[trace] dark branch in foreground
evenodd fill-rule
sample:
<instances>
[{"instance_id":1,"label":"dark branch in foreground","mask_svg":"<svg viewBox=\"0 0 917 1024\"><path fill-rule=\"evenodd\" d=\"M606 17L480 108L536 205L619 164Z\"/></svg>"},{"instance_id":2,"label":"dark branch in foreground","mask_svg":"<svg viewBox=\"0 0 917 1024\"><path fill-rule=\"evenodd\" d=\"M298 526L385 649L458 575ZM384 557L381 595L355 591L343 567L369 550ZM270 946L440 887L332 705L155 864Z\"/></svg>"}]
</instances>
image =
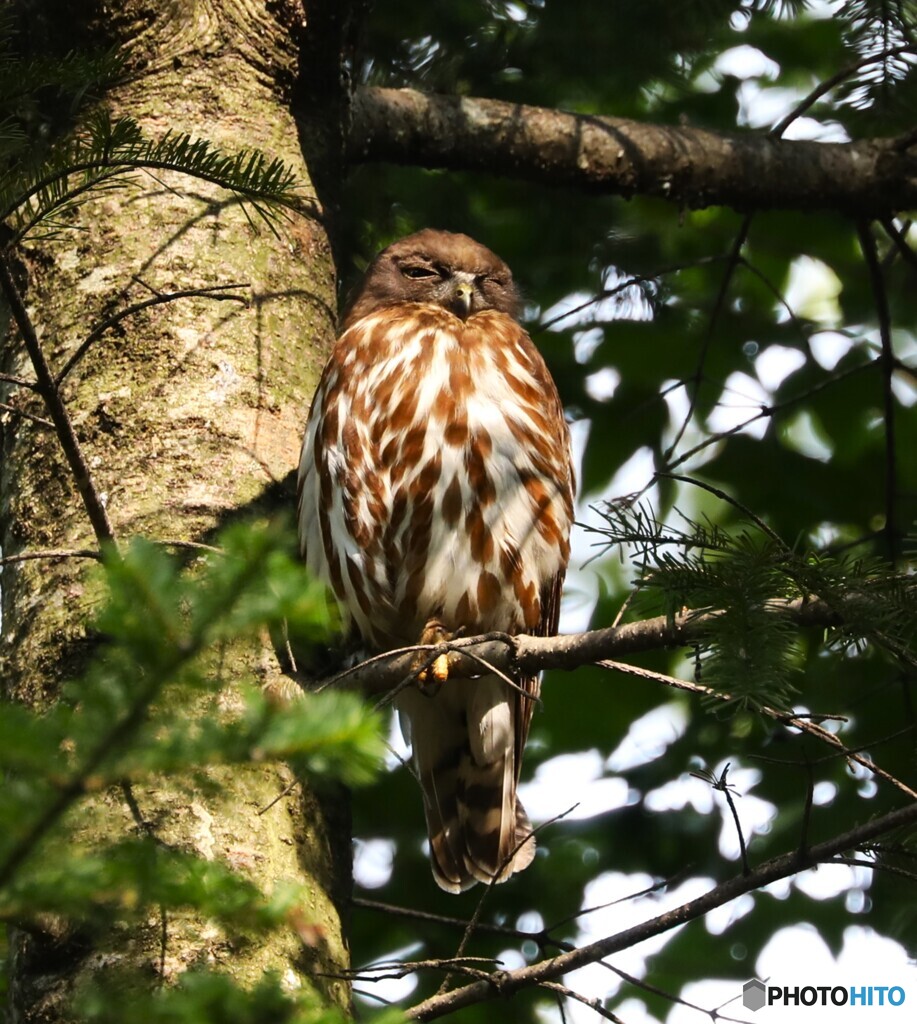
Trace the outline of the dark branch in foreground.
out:
<instances>
[{"instance_id":1,"label":"dark branch in foreground","mask_svg":"<svg viewBox=\"0 0 917 1024\"><path fill-rule=\"evenodd\" d=\"M477 171L612 194L660 196L694 208L723 204L744 211L763 209L833 209L871 217L917 206L917 153L889 137L841 143L784 140L762 133L726 135L688 126L654 125L620 118L572 114L556 110L487 99L427 94L414 90L365 87L355 91L348 156L355 162L387 161L407 165Z\"/></svg>"},{"instance_id":2,"label":"dark branch in foreground","mask_svg":"<svg viewBox=\"0 0 917 1024\"><path fill-rule=\"evenodd\" d=\"M736 876L677 908L617 934L516 970L500 973L492 977L431 998L406 1011L406 1018L414 1020L429 1021L486 1000L510 995L521 989L537 986L634 945L646 939L698 918L744 894L817 864L829 861L841 854L894 829L917 822L917 801L875 819L821 844L810 847L804 854L794 851L766 861L746 874Z\"/></svg>"}]
</instances>

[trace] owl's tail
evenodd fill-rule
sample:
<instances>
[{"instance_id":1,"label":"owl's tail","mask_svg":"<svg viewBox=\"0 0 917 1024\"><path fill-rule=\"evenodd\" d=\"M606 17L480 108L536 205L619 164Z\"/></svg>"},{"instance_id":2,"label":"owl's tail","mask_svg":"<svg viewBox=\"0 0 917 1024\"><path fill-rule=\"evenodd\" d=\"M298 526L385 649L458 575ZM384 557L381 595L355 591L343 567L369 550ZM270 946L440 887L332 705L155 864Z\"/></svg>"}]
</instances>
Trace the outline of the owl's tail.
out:
<instances>
[{"instance_id":1,"label":"owl's tail","mask_svg":"<svg viewBox=\"0 0 917 1024\"><path fill-rule=\"evenodd\" d=\"M415 698L410 714L415 763L422 787L434 878L442 889L456 894L477 883L502 882L529 865L536 854L531 824L516 794L518 771L513 702L507 699L506 684L492 676L478 679L447 681L442 688L464 687L462 708L455 707L454 694Z\"/></svg>"}]
</instances>

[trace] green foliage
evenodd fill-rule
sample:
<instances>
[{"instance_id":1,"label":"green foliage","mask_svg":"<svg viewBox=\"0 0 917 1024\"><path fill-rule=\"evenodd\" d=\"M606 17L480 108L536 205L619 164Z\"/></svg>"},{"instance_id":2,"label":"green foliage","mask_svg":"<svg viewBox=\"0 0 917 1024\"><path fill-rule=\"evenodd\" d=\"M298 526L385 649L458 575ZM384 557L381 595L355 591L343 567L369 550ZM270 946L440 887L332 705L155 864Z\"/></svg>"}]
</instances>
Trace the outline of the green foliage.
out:
<instances>
[{"instance_id":1,"label":"green foliage","mask_svg":"<svg viewBox=\"0 0 917 1024\"><path fill-rule=\"evenodd\" d=\"M609 501L601 543L622 546L629 568L599 561L594 625L660 611L718 611L700 651L700 681L733 696L728 713L703 713L696 702L661 685L588 667L572 677L549 673L527 752L525 777L544 767L574 805L592 785L568 779L573 753L597 759L597 786L626 781L627 799L546 825L533 866L489 895L469 952L513 962L553 952L551 941L487 929L544 923L554 938L578 940L591 918L576 918L602 880L621 874L673 888L682 877L722 879L738 871L718 840L735 827L725 813L660 802L704 767L757 772L743 794L774 809L766 826L746 833L751 863L815 842L901 803L902 793L814 739L757 713L767 703L830 721L847 748L874 756L888 776L913 785L914 771L914 544L904 536L917 516L917 426L913 398L917 296L907 222L897 223L906 245L873 224L893 329L894 375L880 358L877 305L853 223L840 214L677 210L659 200L588 196L480 176L374 166L354 170L343 193L344 289L382 244L427 224L466 231L506 258L528 298L526 318L585 442L580 489L587 502ZM100 618L106 648L88 676L69 687L66 703L40 717L9 707L1 717L0 866L8 864L0 916L22 918L43 911L89 920L132 920L142 906L193 907L231 926L253 931L282 923L300 894L280 889L268 897L224 867L137 839L100 851L77 848L66 817L88 789L221 764L289 757L315 777L367 782L380 758L379 725L346 695L312 695L281 714L251 685L239 710L221 719L190 714L217 683L202 666L227 639L287 620L318 641L330 626L322 598L281 547L245 531L222 541L230 556L188 575L148 544L106 564L113 602ZM913 54L889 53L916 33L914 4L856 1L818 17L804 0L656 0L638 5L628 0L434 0L424 6L377 0L362 34L354 75L358 81L478 95L730 132L773 127L820 83L871 57L805 110L808 126L856 137L910 132L915 108ZM15 89L0 91L1 206L14 240L53 236L84 196L125 183L141 167L197 172L255 202L292 202L296 194L281 168L253 155L228 158L185 136L146 141L131 122L88 118L66 146L26 163L34 118ZM714 934L698 922L675 934L647 965L652 992L628 986L662 1020L682 986L712 974L745 980L776 928L805 920L836 950L851 922L906 940L913 924L898 876L877 873L856 901L811 898L796 884L784 896L757 893L753 911ZM429 955L452 955L481 894L447 897L430 882L417 789L408 771L395 771L355 795L356 835L394 844L394 870L377 897L440 917L419 922L362 911L353 915L352 942L358 962L421 944ZM94 1021L320 1020L270 979L246 994L225 978L191 972L177 986L142 1001L128 978L123 992L88 993L82 1007ZM814 595L843 612L844 625L831 630L794 628L766 611L769 603ZM653 467L630 489L654 487L653 511L608 489L620 470L641 460ZM668 724L625 768L613 767L635 724L662 712ZM698 667L679 653L656 651L633 660L656 674L690 677ZM903 835L874 852L913 875L913 835ZM52 87L70 88L81 75L59 63L27 72ZM728 502L678 485L675 470L728 491ZM747 48L772 63L763 71L718 62ZM473 1011L475 1021L506 1020L506 1005L498 1001ZM537 995L513 1002L513 1019L534 1019ZM794 365L774 384L763 369L772 355ZM26 74L11 53L0 68L0 82ZM438 975L423 977L414 998L436 991ZM797 294L815 267L823 284ZM821 349L833 340L844 350L836 362ZM85 71L100 80L109 74L103 62ZM726 423L718 418L730 405L742 412ZM831 794L812 806L816 787Z\"/></svg>"},{"instance_id":2,"label":"green foliage","mask_svg":"<svg viewBox=\"0 0 917 1024\"><path fill-rule=\"evenodd\" d=\"M13 245L24 240L51 239L67 228L67 213L102 192L131 186L135 171L176 171L215 184L233 193L241 202L243 211L250 207L272 229L286 206L295 202L299 195L294 175L279 159L269 160L258 151L241 151L231 156L221 152L205 141L186 134L168 132L158 140L145 139L133 118L122 118L114 122L102 111L84 121L66 145L55 147L48 159L39 164L24 167L17 165L0 178L0 220L8 224Z\"/></svg>"},{"instance_id":3,"label":"green foliage","mask_svg":"<svg viewBox=\"0 0 917 1024\"><path fill-rule=\"evenodd\" d=\"M662 523L647 506L626 501L604 502L600 512L605 524L595 530L610 548L630 551L638 572L632 616L651 614L660 607L670 617L685 611L704 620L703 637L697 645L696 679L729 698L725 703L759 711L763 705L786 711L799 691L801 663L797 624L779 610L789 602L821 600L838 615L839 623L827 642L838 651L871 642L892 653L906 664L917 663L917 638L912 627L917 618L917 589L910 578L899 576L881 559L791 550L758 522L727 532L714 522L686 522L682 529ZM720 709L724 702L716 700L710 705Z\"/></svg>"},{"instance_id":4,"label":"green foliage","mask_svg":"<svg viewBox=\"0 0 917 1024\"><path fill-rule=\"evenodd\" d=\"M116 79L121 71L121 62L114 53L74 51L58 54L21 52L22 39L17 30L15 13L10 4L0 11L0 169L7 170L13 165L40 162L55 142L55 123L65 122L76 116L92 90Z\"/></svg>"},{"instance_id":5,"label":"green foliage","mask_svg":"<svg viewBox=\"0 0 917 1024\"><path fill-rule=\"evenodd\" d=\"M135 119L126 116L113 121L103 108L79 117L77 124L63 139L45 139L47 124L37 130L34 123L41 122L40 99L50 91L67 95L74 115L86 98L86 89L116 78L122 72L121 62L115 55L73 53L58 57L24 57L16 51L16 35L11 12L0 12L0 222L5 228L2 238L4 248L29 241L49 240L69 228L68 214L92 197L113 189L130 188L138 172L174 171L212 183L233 193L248 217L251 210L273 231L287 208L303 199L293 172L277 159L270 159L254 149L226 155L205 140L169 131L158 140L144 137Z\"/></svg>"},{"instance_id":6,"label":"green foliage","mask_svg":"<svg viewBox=\"0 0 917 1024\"><path fill-rule=\"evenodd\" d=\"M220 713L215 700L224 681L214 669L215 655L230 642L258 641L264 630L285 622L303 642L327 642L335 630L323 585L309 578L293 552L287 529L270 523L228 527L218 538L219 549L188 569L155 545L138 539L121 555L109 550L98 580L107 597L95 620L99 650L86 675L66 686L63 700L42 714L7 705L0 719L0 769L7 781L0 791L0 921L30 922L49 912L85 927L142 920L149 910L191 908L224 925L254 933L287 924L305 895L280 883L269 896L229 867L142 835L95 849L83 846L75 812L88 795L169 775L181 779L212 765L288 760L313 780L365 784L375 776L384 750L377 717L353 694L306 694L286 708L266 698L253 681L243 687L244 705L237 711ZM247 1020L272 999L283 999L285 1020L324 1020L270 986L245 994L228 983L200 977L149 1010L158 1020ZM209 999L229 1000L235 992L235 1016L206 1016Z\"/></svg>"}]
</instances>

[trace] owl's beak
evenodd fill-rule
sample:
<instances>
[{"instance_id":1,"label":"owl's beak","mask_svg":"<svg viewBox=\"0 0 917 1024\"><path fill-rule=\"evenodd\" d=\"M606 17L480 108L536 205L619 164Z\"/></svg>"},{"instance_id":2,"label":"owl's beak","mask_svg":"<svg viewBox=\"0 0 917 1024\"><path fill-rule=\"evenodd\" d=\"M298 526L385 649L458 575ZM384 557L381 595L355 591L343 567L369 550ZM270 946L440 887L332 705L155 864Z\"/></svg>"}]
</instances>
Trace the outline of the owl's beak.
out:
<instances>
[{"instance_id":1,"label":"owl's beak","mask_svg":"<svg viewBox=\"0 0 917 1024\"><path fill-rule=\"evenodd\" d=\"M451 306L453 312L464 321L471 314L474 300L474 287L472 283L467 281L459 281L454 288Z\"/></svg>"}]
</instances>

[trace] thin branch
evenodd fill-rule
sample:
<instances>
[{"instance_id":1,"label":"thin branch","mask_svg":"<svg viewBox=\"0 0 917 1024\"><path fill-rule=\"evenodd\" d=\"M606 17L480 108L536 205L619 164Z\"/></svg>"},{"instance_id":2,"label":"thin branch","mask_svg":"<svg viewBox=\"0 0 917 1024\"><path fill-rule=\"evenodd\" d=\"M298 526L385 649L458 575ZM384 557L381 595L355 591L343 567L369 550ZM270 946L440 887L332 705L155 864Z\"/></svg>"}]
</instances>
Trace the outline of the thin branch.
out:
<instances>
[{"instance_id":1,"label":"thin branch","mask_svg":"<svg viewBox=\"0 0 917 1024\"><path fill-rule=\"evenodd\" d=\"M490 922L478 922L477 930L486 934L533 942L543 951L547 946L567 952L577 949L573 943L552 937L551 932L587 914L658 891L676 883L686 874L688 869L683 869L678 874L639 891L605 904L587 908L550 925L537 932L533 932ZM355 897L350 900L351 905L413 920L465 930L468 924L468 920L362 898ZM712 1017L711 1011L635 976L604 960L598 960L598 964L632 986ZM717 1013L716 1019L739 1024L746 1024L736 1018Z\"/></svg>"},{"instance_id":2,"label":"thin branch","mask_svg":"<svg viewBox=\"0 0 917 1024\"><path fill-rule=\"evenodd\" d=\"M864 58L840 70L817 86L780 121L769 132L779 138L793 122L813 106L820 98L867 66L885 61L892 57L916 51L912 43L887 49Z\"/></svg>"},{"instance_id":3,"label":"thin branch","mask_svg":"<svg viewBox=\"0 0 917 1024\"><path fill-rule=\"evenodd\" d=\"M724 613L714 610L702 613L689 612L673 616L662 615L623 625L602 628L582 633L551 637L490 633L475 637L466 637L435 646L412 646L385 652L328 679L321 686L341 685L374 693L385 693L415 670L417 650L435 651L437 655L449 651L449 676L471 675L481 672L477 664L463 657L464 648L473 647L478 655L507 674L533 675L547 669L571 670L616 655L687 646L702 638L712 621ZM801 627L835 627L843 624L843 604L834 608L819 598L777 599L768 603L767 613L788 618ZM851 611L865 597L849 598Z\"/></svg>"},{"instance_id":4,"label":"thin branch","mask_svg":"<svg viewBox=\"0 0 917 1024\"><path fill-rule=\"evenodd\" d=\"M885 431L885 534L891 561L895 562L899 547L899 536L896 511L897 489L897 465L894 393L892 387L892 379L895 366L891 334L891 323L887 292L878 257L875 240L868 224L859 221L858 226L860 245L869 274L874 298L881 342L880 362L882 373L883 397L883 415Z\"/></svg>"},{"instance_id":5,"label":"thin branch","mask_svg":"<svg viewBox=\"0 0 917 1024\"><path fill-rule=\"evenodd\" d=\"M198 551L204 553L223 554L223 549L209 544L181 539L163 538L165 539L153 539L152 543L162 547L169 547L183 550Z\"/></svg>"},{"instance_id":6,"label":"thin branch","mask_svg":"<svg viewBox=\"0 0 917 1024\"><path fill-rule=\"evenodd\" d=\"M22 387L34 391L38 390L36 382L18 376L5 373L0 373L0 381L7 383L13 384L18 387Z\"/></svg>"},{"instance_id":7,"label":"thin branch","mask_svg":"<svg viewBox=\"0 0 917 1024\"><path fill-rule=\"evenodd\" d=\"M102 556L98 550L82 549L43 549L23 552L0 557L0 567L7 565L36 560L58 560L70 558L76 558L100 560Z\"/></svg>"},{"instance_id":8,"label":"thin branch","mask_svg":"<svg viewBox=\"0 0 917 1024\"><path fill-rule=\"evenodd\" d=\"M458 958L462 956L475 931L479 925L485 902L488 898L502 873L525 843L534 841L534 836L571 813L580 804L576 803L566 810L542 823L526 835L521 841L517 842L501 863L498 870L482 892L471 917L468 922L454 957ZM444 992L450 981L448 973L439 989L440 993Z\"/></svg>"},{"instance_id":9,"label":"thin branch","mask_svg":"<svg viewBox=\"0 0 917 1024\"><path fill-rule=\"evenodd\" d=\"M53 429L54 425L50 420L31 413L4 402L0 402L0 409L4 410L12 414L29 420L45 428Z\"/></svg>"},{"instance_id":10,"label":"thin branch","mask_svg":"<svg viewBox=\"0 0 917 1024\"><path fill-rule=\"evenodd\" d=\"M820 863L829 862L841 854L890 831L917 822L917 800L810 848L803 860L795 850L764 862L747 875L740 874L716 886L701 896L645 922L576 949L515 970L500 973L498 986L489 978L426 1000L407 1010L405 1016L411 1020L429 1021L499 996L504 997L547 981L552 981L572 971L701 917L743 895Z\"/></svg>"},{"instance_id":11,"label":"thin branch","mask_svg":"<svg viewBox=\"0 0 917 1024\"><path fill-rule=\"evenodd\" d=\"M0 288L9 305L35 372L37 386L47 408L93 529L100 545L106 543L116 546L115 538L106 510L94 483L71 421L51 374L39 339L17 288L6 256L0 253Z\"/></svg>"},{"instance_id":12,"label":"thin branch","mask_svg":"<svg viewBox=\"0 0 917 1024\"><path fill-rule=\"evenodd\" d=\"M204 297L219 301L235 301L247 305L249 301L247 296L235 294L228 294L228 289L247 286L241 283L225 284L163 293L158 293L152 298L137 302L111 315L96 326L78 346L55 377L55 384L59 387L89 349L102 335L125 319L150 307L171 302L185 297Z\"/></svg>"},{"instance_id":13,"label":"thin branch","mask_svg":"<svg viewBox=\"0 0 917 1024\"><path fill-rule=\"evenodd\" d=\"M805 717L763 705L759 707L760 713L785 726L796 728L834 748L839 755L855 762L889 783L911 798L917 800L917 791L883 769L870 759L845 746L837 736ZM731 695L696 683L683 680L637 666L608 660L596 662L601 667L625 674L660 682L667 686L697 694L707 699L727 703L731 701Z\"/></svg>"},{"instance_id":14,"label":"thin branch","mask_svg":"<svg viewBox=\"0 0 917 1024\"><path fill-rule=\"evenodd\" d=\"M451 917L409 907L405 907L360 897L351 897L349 901L352 906L367 909L402 917L457 928L464 930L468 927L469 921L463 918ZM482 923L479 930L514 938L527 938L538 939L538 933L530 933L506 926L489 923Z\"/></svg>"},{"instance_id":15,"label":"thin branch","mask_svg":"<svg viewBox=\"0 0 917 1024\"><path fill-rule=\"evenodd\" d=\"M901 255L905 262L910 266L912 270L917 270L917 255L908 243L905 233L899 230L890 217L881 221L883 229L894 244L895 248L892 253L897 252Z\"/></svg>"},{"instance_id":16,"label":"thin branch","mask_svg":"<svg viewBox=\"0 0 917 1024\"><path fill-rule=\"evenodd\" d=\"M101 559L101 553L96 549L41 549L27 551L0 557L0 566L35 560L57 560L70 558L91 559L97 561ZM154 539L150 542L161 547L166 547L221 554L221 549L211 545L190 541L174 539Z\"/></svg>"},{"instance_id":17,"label":"thin branch","mask_svg":"<svg viewBox=\"0 0 917 1024\"><path fill-rule=\"evenodd\" d=\"M774 765L788 767L803 767L809 764L816 765L828 762L840 756L847 758L856 753L871 749L913 732L917 731L917 723L912 723L883 737L864 742L860 745L855 747L847 747L843 749L819 758L811 759L807 756L804 761L772 757L760 754L749 754L752 759ZM814 716L811 713L807 716L799 715L798 717L817 717L819 721L830 719L835 720L848 721L845 717L821 714Z\"/></svg>"},{"instance_id":18,"label":"thin branch","mask_svg":"<svg viewBox=\"0 0 917 1024\"><path fill-rule=\"evenodd\" d=\"M739 842L743 874L748 874L750 869L747 854L747 849L740 821L731 792L734 787L728 783L727 778L731 764L727 763L723 769L721 775L717 778L713 772L708 770L693 772L689 774L710 784L713 789L724 794L733 819Z\"/></svg>"},{"instance_id":19,"label":"thin branch","mask_svg":"<svg viewBox=\"0 0 917 1024\"><path fill-rule=\"evenodd\" d=\"M847 866L860 866L875 871L883 871L903 878L909 881L917 883L917 872L912 872L894 865L880 861L872 861L864 859L845 856L842 855L829 862Z\"/></svg>"},{"instance_id":20,"label":"thin branch","mask_svg":"<svg viewBox=\"0 0 917 1024\"><path fill-rule=\"evenodd\" d=\"M752 214L747 214L744 218L731 247L725 272L721 281L698 358L696 369L691 379L693 384L689 401L689 407L671 444L663 454L663 460L667 463L680 442L694 415L704 378L704 369L714 334L717 320L724 303L728 289L741 258L741 251L747 239L752 221Z\"/></svg>"},{"instance_id":21,"label":"thin branch","mask_svg":"<svg viewBox=\"0 0 917 1024\"><path fill-rule=\"evenodd\" d=\"M623 1024L622 1020L605 1007L600 998L589 998L557 982L551 981L544 981L539 983L539 987L558 993L564 997L576 1000L591 1008L595 1012L604 1019L612 1021L616 1024Z\"/></svg>"},{"instance_id":22,"label":"thin branch","mask_svg":"<svg viewBox=\"0 0 917 1024\"><path fill-rule=\"evenodd\" d=\"M789 554L790 550L779 535L763 520L750 509L736 498L719 488L702 480L692 477L666 472L661 472L655 475L692 485L702 489L737 509L746 518L753 523L785 553Z\"/></svg>"},{"instance_id":23,"label":"thin branch","mask_svg":"<svg viewBox=\"0 0 917 1024\"><path fill-rule=\"evenodd\" d=\"M763 405L758 412L733 427L709 436L667 464L667 470L672 471L706 448L742 431L760 419L773 417L777 413L797 405L833 385L853 375L874 367L880 363L877 359L871 361L855 365L829 377L800 394L771 405Z\"/></svg>"},{"instance_id":24,"label":"thin branch","mask_svg":"<svg viewBox=\"0 0 917 1024\"><path fill-rule=\"evenodd\" d=\"M436 970L462 974L481 979L493 977L475 964L494 966L502 962L490 957L457 956L452 958L432 959L417 961L382 961L369 964L359 968L337 972L316 972L317 976L374 983L385 980L398 980L423 970Z\"/></svg>"},{"instance_id":25,"label":"thin branch","mask_svg":"<svg viewBox=\"0 0 917 1024\"><path fill-rule=\"evenodd\" d=\"M574 948L571 944L552 939L550 933L584 917L602 910L658 892L678 883L686 873L686 869L682 868L677 874L660 880L640 890L601 904L593 905L582 908L574 913L553 922L544 928L542 934L545 942L550 942L560 948L569 949Z\"/></svg>"},{"instance_id":26,"label":"thin branch","mask_svg":"<svg viewBox=\"0 0 917 1024\"><path fill-rule=\"evenodd\" d=\"M545 321L540 321L536 324L539 330L547 330L564 320L577 315L590 307L631 288L644 284L654 284L661 278L706 265L716 263L731 258L731 254L712 254L688 262L672 265L659 269L647 274L635 274L611 288L603 289L575 307L563 311Z\"/></svg>"}]
</instances>

